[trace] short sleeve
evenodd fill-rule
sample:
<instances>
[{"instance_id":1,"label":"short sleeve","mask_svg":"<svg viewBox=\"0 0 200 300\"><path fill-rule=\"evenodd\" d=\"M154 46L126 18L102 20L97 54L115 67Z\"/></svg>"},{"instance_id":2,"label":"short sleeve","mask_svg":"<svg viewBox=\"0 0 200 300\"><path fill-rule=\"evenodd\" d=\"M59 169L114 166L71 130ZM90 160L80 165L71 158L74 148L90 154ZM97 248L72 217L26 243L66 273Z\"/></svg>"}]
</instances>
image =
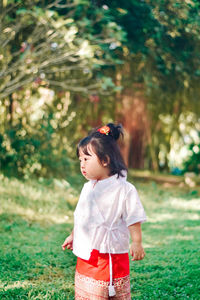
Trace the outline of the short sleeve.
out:
<instances>
[{"instance_id":1,"label":"short sleeve","mask_svg":"<svg viewBox=\"0 0 200 300\"><path fill-rule=\"evenodd\" d=\"M140 222L142 223L146 221L146 215L142 204L139 197L138 193L136 189L132 184L131 187L127 193L125 197L124 210L123 214L122 215L123 218L126 223L127 227L133 224Z\"/></svg>"}]
</instances>

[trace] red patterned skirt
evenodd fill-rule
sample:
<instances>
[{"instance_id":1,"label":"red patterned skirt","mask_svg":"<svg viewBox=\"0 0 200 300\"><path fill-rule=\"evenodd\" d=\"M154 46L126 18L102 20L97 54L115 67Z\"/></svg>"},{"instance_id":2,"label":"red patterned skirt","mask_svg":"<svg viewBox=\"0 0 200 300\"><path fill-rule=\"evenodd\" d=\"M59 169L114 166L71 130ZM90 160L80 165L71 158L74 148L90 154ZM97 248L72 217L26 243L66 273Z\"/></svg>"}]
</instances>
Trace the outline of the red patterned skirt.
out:
<instances>
[{"instance_id":1,"label":"red patterned skirt","mask_svg":"<svg viewBox=\"0 0 200 300\"><path fill-rule=\"evenodd\" d=\"M75 278L75 300L105 300L109 299L118 300L131 300L130 288L129 265L129 260L128 253L122 254L112 254L113 280L113 284L115 288L116 295L112 297L109 297L108 292L108 287L110 278L109 271L109 255L100 253L96 250L93 250L89 261L78 258L77 262Z\"/></svg>"}]
</instances>

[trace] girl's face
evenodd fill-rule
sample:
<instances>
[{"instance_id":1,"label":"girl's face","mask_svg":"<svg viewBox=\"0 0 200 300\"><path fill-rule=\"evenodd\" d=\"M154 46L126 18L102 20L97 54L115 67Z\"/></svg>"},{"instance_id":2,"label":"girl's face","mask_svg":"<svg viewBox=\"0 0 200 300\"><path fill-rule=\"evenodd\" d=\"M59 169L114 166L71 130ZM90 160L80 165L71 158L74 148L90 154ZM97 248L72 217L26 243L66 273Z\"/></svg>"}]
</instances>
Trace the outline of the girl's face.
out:
<instances>
[{"instance_id":1,"label":"girl's face","mask_svg":"<svg viewBox=\"0 0 200 300\"><path fill-rule=\"evenodd\" d=\"M109 177L109 171L110 171L107 163L101 163L92 148L91 145L88 145L88 150L87 148L88 154L85 154L80 147L79 154L80 166L81 172L84 177L89 180L102 180L108 177Z\"/></svg>"}]
</instances>

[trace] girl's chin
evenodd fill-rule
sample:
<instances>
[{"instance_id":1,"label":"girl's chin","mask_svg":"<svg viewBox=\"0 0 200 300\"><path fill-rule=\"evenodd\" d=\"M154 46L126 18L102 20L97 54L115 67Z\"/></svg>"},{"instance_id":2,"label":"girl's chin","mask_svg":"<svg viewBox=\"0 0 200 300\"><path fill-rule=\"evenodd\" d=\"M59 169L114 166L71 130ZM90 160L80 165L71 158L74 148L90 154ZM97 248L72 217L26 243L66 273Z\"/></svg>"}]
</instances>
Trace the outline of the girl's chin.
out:
<instances>
[{"instance_id":1,"label":"girl's chin","mask_svg":"<svg viewBox=\"0 0 200 300\"><path fill-rule=\"evenodd\" d=\"M88 178L87 173L82 173L83 176L87 179L91 179L89 178Z\"/></svg>"},{"instance_id":2,"label":"girl's chin","mask_svg":"<svg viewBox=\"0 0 200 300\"><path fill-rule=\"evenodd\" d=\"M88 180L94 180L94 178L91 178L91 177L86 174L88 173L82 173L83 176Z\"/></svg>"}]
</instances>

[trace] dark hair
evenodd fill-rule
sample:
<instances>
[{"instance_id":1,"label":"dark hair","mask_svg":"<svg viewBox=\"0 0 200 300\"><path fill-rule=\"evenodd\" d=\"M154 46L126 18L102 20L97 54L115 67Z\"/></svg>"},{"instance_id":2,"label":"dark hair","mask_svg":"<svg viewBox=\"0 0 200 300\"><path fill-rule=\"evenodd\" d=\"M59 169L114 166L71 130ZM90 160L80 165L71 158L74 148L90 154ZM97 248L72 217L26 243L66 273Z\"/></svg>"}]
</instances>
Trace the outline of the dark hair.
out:
<instances>
[{"instance_id":1,"label":"dark hair","mask_svg":"<svg viewBox=\"0 0 200 300\"><path fill-rule=\"evenodd\" d=\"M108 134L103 134L97 130L101 128L100 127L95 129L90 132L88 136L82 139L79 143L77 147L77 156L79 157L80 148L84 154L89 155L88 148L89 143L99 159L101 163L106 162L108 163L108 166L110 170L110 175L118 174L118 176L124 176L122 171L125 170L127 171L127 168L125 164L118 145L117 141L122 134L123 137L123 133L122 126L120 125L115 125L112 123L110 123L106 125L110 130Z\"/></svg>"}]
</instances>

